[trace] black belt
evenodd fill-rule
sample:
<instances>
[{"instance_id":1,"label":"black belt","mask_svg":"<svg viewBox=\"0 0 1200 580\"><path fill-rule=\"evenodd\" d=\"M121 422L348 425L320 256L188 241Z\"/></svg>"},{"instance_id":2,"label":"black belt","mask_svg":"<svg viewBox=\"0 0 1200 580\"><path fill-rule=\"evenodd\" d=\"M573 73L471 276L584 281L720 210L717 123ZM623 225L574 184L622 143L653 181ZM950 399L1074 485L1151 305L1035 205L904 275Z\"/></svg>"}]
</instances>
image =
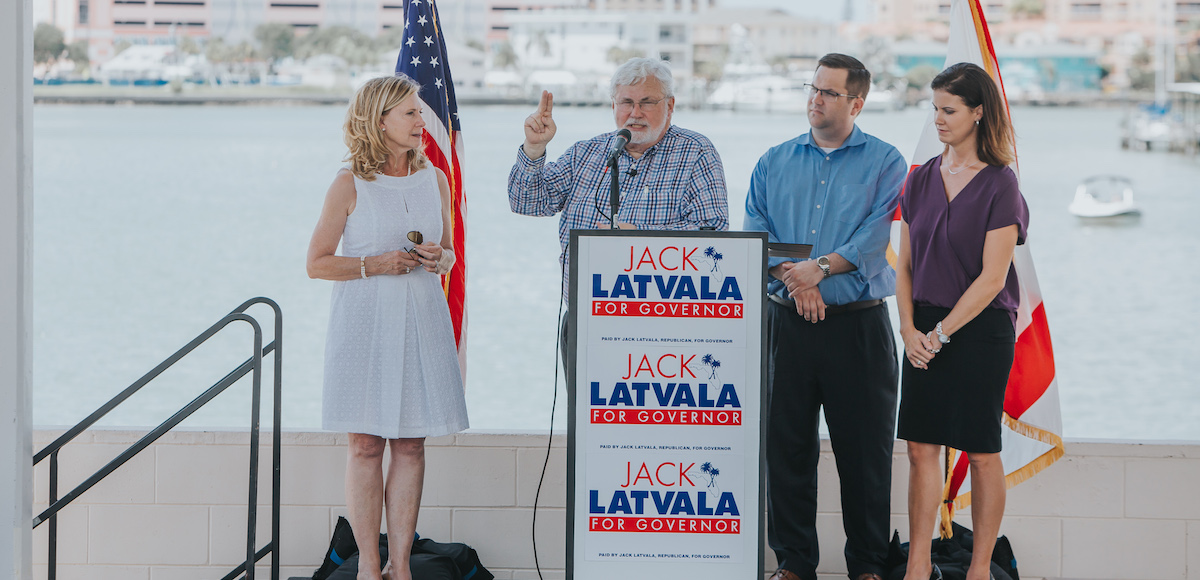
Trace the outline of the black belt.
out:
<instances>
[{"instance_id":1,"label":"black belt","mask_svg":"<svg viewBox=\"0 0 1200 580\"><path fill-rule=\"evenodd\" d=\"M825 313L827 316L851 312L871 308L884 303L884 299L874 299L839 305L830 305L826 306ZM780 305L796 311L796 302L792 299L782 297L776 294L768 294L770 300Z\"/></svg>"}]
</instances>

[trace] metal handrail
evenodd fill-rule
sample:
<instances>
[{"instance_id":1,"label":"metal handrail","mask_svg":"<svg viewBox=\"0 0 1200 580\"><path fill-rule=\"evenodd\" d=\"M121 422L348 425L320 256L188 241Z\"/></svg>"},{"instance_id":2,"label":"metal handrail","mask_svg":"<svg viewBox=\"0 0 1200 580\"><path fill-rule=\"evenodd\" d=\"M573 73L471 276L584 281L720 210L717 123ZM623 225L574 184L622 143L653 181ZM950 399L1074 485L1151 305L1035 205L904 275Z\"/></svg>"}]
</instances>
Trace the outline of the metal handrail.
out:
<instances>
[{"instance_id":1,"label":"metal handrail","mask_svg":"<svg viewBox=\"0 0 1200 580\"><path fill-rule=\"evenodd\" d=\"M256 562L271 553L271 580L279 580L280 491L281 475L281 421L282 313L278 304L269 298L258 297L246 301L88 416L33 456L34 466L50 457L49 498L50 505L32 520L33 528L49 520L48 565L48 580L56 580L57 513L92 487L247 374L252 372L252 398L246 560L221 579L230 580L244 572L246 580L253 580ZM254 350L252 356L61 498L58 497L58 455L63 447L161 374L230 324L240 321L249 324L254 331ZM263 357L274 352L273 440L272 453L272 503L271 542L256 553L257 503L261 384ZM264 347L262 343L262 330L256 319L244 313L251 305L266 304L274 311L274 340Z\"/></svg>"}]
</instances>

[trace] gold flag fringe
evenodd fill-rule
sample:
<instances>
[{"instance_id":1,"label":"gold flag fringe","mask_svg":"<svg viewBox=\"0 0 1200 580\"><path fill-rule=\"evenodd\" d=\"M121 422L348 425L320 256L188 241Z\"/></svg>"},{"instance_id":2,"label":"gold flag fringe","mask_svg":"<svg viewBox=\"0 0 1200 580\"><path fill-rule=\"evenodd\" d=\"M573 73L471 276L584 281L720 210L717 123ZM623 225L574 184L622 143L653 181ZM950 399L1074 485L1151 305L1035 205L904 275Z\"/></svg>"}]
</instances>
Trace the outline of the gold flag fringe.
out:
<instances>
[{"instance_id":1,"label":"gold flag fringe","mask_svg":"<svg viewBox=\"0 0 1200 580\"><path fill-rule=\"evenodd\" d=\"M957 461L957 457L960 452L954 448L946 447L946 466L947 464L945 481L942 493L942 502L939 510L940 518L940 537L943 539L948 539L952 537L952 520L956 507L953 502L948 501L953 472L953 467Z\"/></svg>"},{"instance_id":2,"label":"gold flag fringe","mask_svg":"<svg viewBox=\"0 0 1200 580\"><path fill-rule=\"evenodd\" d=\"M1051 432L1020 421L1004 413L1003 422L1011 430L1019 435L1054 446L1037 458L1011 473L1005 476L1006 489L1011 488L1029 479L1061 458L1066 453L1062 437ZM952 537L952 522L955 511L963 509L971 505L971 493L967 492L956 497L953 501L948 500L953 473L953 467L957 462L957 457L960 451L947 447L948 464L943 492L943 501L940 510L940 534L943 539Z\"/></svg>"}]
</instances>

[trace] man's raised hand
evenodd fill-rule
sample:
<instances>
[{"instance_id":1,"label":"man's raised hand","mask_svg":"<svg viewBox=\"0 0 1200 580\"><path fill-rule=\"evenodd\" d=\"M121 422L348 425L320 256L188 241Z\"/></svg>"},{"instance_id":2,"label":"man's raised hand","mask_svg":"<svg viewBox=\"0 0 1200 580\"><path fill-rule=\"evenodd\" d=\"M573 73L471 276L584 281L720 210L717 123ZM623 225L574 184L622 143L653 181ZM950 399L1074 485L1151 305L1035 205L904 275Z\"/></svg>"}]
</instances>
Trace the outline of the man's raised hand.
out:
<instances>
[{"instance_id":1,"label":"man's raised hand","mask_svg":"<svg viewBox=\"0 0 1200 580\"><path fill-rule=\"evenodd\" d=\"M524 124L525 140L523 147L526 156L532 159L538 159L544 155L547 143L553 138L556 132L556 126L552 117L553 97L550 92L543 90L537 110L527 117Z\"/></svg>"}]
</instances>

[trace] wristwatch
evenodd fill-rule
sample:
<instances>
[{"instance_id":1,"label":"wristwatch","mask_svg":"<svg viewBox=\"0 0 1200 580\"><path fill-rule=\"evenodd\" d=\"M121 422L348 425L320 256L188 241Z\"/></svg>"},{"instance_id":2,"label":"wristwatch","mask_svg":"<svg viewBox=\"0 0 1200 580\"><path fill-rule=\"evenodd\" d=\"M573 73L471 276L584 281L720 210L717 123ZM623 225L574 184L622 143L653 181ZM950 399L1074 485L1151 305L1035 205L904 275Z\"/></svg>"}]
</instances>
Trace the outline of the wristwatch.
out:
<instances>
[{"instance_id":1,"label":"wristwatch","mask_svg":"<svg viewBox=\"0 0 1200 580\"><path fill-rule=\"evenodd\" d=\"M942 323L940 320L935 326L934 332L939 342L943 344L948 344L950 341L950 337L946 335L943 331Z\"/></svg>"},{"instance_id":2,"label":"wristwatch","mask_svg":"<svg viewBox=\"0 0 1200 580\"><path fill-rule=\"evenodd\" d=\"M817 258L816 261L818 266L822 271L825 278L832 276L831 270L830 261L828 257L823 255Z\"/></svg>"}]
</instances>

